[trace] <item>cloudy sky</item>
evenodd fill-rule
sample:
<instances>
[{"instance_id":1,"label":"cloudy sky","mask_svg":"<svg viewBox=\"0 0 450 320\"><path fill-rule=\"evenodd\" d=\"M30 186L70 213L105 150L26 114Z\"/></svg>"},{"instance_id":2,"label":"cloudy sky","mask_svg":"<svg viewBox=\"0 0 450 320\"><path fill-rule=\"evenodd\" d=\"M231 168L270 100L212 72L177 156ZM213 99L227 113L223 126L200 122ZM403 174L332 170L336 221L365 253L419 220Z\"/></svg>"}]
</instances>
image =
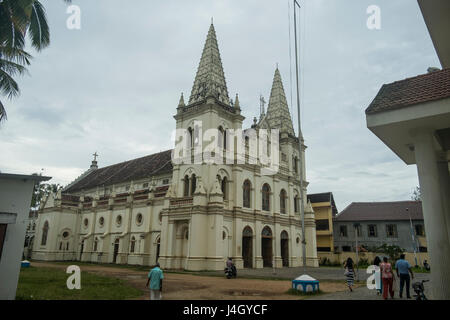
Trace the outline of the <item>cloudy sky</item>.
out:
<instances>
[{"instance_id":1,"label":"cloudy sky","mask_svg":"<svg viewBox=\"0 0 450 320\"><path fill-rule=\"evenodd\" d=\"M51 29L51 47L39 53L33 52L34 59L29 69L30 75L19 79L22 95L13 101L3 100L6 105L9 119L0 126L0 168L1 172L30 174L43 171L54 183L67 184L89 167L94 151L98 152L101 167L172 148L170 136L175 124L174 117L181 92L189 96L210 22L213 16L230 97L238 92L247 128L259 111L259 95L263 94L268 102L275 65L279 65L294 120L297 114L291 104L291 91L295 102L291 76L289 24L293 18L287 0L225 0L165 1L73 0L81 8L81 30L69 30L66 26L67 15L64 1L44 0ZM373 201L408 200L418 182L416 166L407 166L375 136L367 129L364 112L383 84L424 73L431 66L440 66L416 0L302 0L303 7L300 18L302 127L307 147L307 176L309 193L332 191L340 211L353 201ZM365 24L369 16L366 12L368 5L377 5L381 10L381 30L369 30Z\"/></svg>"}]
</instances>

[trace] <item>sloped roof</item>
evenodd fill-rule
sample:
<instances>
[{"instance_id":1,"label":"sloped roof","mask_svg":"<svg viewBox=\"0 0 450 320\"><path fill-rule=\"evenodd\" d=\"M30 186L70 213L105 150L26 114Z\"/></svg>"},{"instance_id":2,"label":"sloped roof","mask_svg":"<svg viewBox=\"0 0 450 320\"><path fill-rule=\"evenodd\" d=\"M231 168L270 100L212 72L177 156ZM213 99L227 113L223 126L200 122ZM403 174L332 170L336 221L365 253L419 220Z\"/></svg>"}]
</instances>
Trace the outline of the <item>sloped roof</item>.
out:
<instances>
[{"instance_id":1,"label":"sloped roof","mask_svg":"<svg viewBox=\"0 0 450 320\"><path fill-rule=\"evenodd\" d=\"M334 198L332 192L324 192L326 193L309 194L307 195L307 199L311 201L311 203L330 202L332 207L333 215L333 216L337 215L338 211L335 204Z\"/></svg>"},{"instance_id":2,"label":"sloped roof","mask_svg":"<svg viewBox=\"0 0 450 320\"><path fill-rule=\"evenodd\" d=\"M150 177L156 174L168 173L172 171L171 153L172 149L162 152L139 158L116 164L95 170L91 171L88 175L82 178L64 191L70 193L78 191L91 189L100 186L107 186L133 180L137 180Z\"/></svg>"},{"instance_id":3,"label":"sloped roof","mask_svg":"<svg viewBox=\"0 0 450 320\"><path fill-rule=\"evenodd\" d=\"M413 105L442 99L450 97L450 68L436 71L410 78L383 85L375 98L366 110L366 114L371 114L379 112L401 108Z\"/></svg>"},{"instance_id":4,"label":"sloped roof","mask_svg":"<svg viewBox=\"0 0 450 320\"><path fill-rule=\"evenodd\" d=\"M406 210L407 207L412 220L423 220L422 207L421 201L398 201L396 202L355 202L346 207L341 213L334 218L335 221L365 221L388 220L409 220L409 216Z\"/></svg>"}]
</instances>

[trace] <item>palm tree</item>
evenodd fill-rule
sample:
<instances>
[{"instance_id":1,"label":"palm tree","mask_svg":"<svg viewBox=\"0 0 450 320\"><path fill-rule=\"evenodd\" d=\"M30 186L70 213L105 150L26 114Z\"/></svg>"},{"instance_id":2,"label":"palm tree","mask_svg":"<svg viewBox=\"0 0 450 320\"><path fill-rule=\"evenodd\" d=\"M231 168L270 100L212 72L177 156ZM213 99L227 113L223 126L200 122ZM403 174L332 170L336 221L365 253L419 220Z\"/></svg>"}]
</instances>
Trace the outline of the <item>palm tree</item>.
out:
<instances>
[{"instance_id":1,"label":"palm tree","mask_svg":"<svg viewBox=\"0 0 450 320\"><path fill-rule=\"evenodd\" d=\"M11 99L20 93L19 87L17 83L13 78L17 75L21 75L27 72L26 66L30 65L31 55L24 50L26 35L30 38L32 47L39 51L50 45L50 34L44 7L38 0L4 0L0 2L0 93ZM7 119L5 107L0 100L0 122ZM62 0L70 4L71 0Z\"/></svg>"}]
</instances>

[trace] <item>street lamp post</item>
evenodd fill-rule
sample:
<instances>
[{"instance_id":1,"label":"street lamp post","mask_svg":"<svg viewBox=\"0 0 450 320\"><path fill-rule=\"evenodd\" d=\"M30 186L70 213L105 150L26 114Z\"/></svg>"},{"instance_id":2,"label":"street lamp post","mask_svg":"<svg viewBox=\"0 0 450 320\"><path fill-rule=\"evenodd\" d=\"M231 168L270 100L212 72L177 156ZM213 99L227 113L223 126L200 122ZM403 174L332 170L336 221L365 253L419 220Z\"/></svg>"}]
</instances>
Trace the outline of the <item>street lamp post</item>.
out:
<instances>
[{"instance_id":1,"label":"street lamp post","mask_svg":"<svg viewBox=\"0 0 450 320\"><path fill-rule=\"evenodd\" d=\"M416 251L416 242L415 240L413 226L411 216L409 210L409 208L406 208L406 211L409 217L410 223L410 228L411 234L413 245L414 254L415 260L415 265L417 268L418 264Z\"/></svg>"}]
</instances>

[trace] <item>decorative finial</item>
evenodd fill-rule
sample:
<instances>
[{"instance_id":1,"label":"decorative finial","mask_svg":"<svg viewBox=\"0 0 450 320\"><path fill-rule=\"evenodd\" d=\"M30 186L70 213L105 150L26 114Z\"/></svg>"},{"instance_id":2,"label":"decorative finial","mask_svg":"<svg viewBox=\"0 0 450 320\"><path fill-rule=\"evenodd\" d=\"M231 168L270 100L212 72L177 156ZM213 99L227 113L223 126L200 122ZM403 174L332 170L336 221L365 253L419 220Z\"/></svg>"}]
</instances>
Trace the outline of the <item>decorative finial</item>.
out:
<instances>
[{"instance_id":1,"label":"decorative finial","mask_svg":"<svg viewBox=\"0 0 450 320\"><path fill-rule=\"evenodd\" d=\"M97 162L97 160L96 160L98 156L97 152L96 152L93 154L94 158L91 164L90 168L93 169L98 169Z\"/></svg>"},{"instance_id":2,"label":"decorative finial","mask_svg":"<svg viewBox=\"0 0 450 320\"><path fill-rule=\"evenodd\" d=\"M234 101L234 106L236 109L240 109L240 105L239 101L238 94L236 94L235 103Z\"/></svg>"},{"instance_id":3,"label":"decorative finial","mask_svg":"<svg viewBox=\"0 0 450 320\"><path fill-rule=\"evenodd\" d=\"M185 107L185 105L183 93L181 93L181 95L178 107L179 108Z\"/></svg>"},{"instance_id":4,"label":"decorative finial","mask_svg":"<svg viewBox=\"0 0 450 320\"><path fill-rule=\"evenodd\" d=\"M276 69L278 69L278 61L276 64Z\"/></svg>"},{"instance_id":5,"label":"decorative finial","mask_svg":"<svg viewBox=\"0 0 450 320\"><path fill-rule=\"evenodd\" d=\"M211 24L213 24L213 17L211 17Z\"/></svg>"}]
</instances>

